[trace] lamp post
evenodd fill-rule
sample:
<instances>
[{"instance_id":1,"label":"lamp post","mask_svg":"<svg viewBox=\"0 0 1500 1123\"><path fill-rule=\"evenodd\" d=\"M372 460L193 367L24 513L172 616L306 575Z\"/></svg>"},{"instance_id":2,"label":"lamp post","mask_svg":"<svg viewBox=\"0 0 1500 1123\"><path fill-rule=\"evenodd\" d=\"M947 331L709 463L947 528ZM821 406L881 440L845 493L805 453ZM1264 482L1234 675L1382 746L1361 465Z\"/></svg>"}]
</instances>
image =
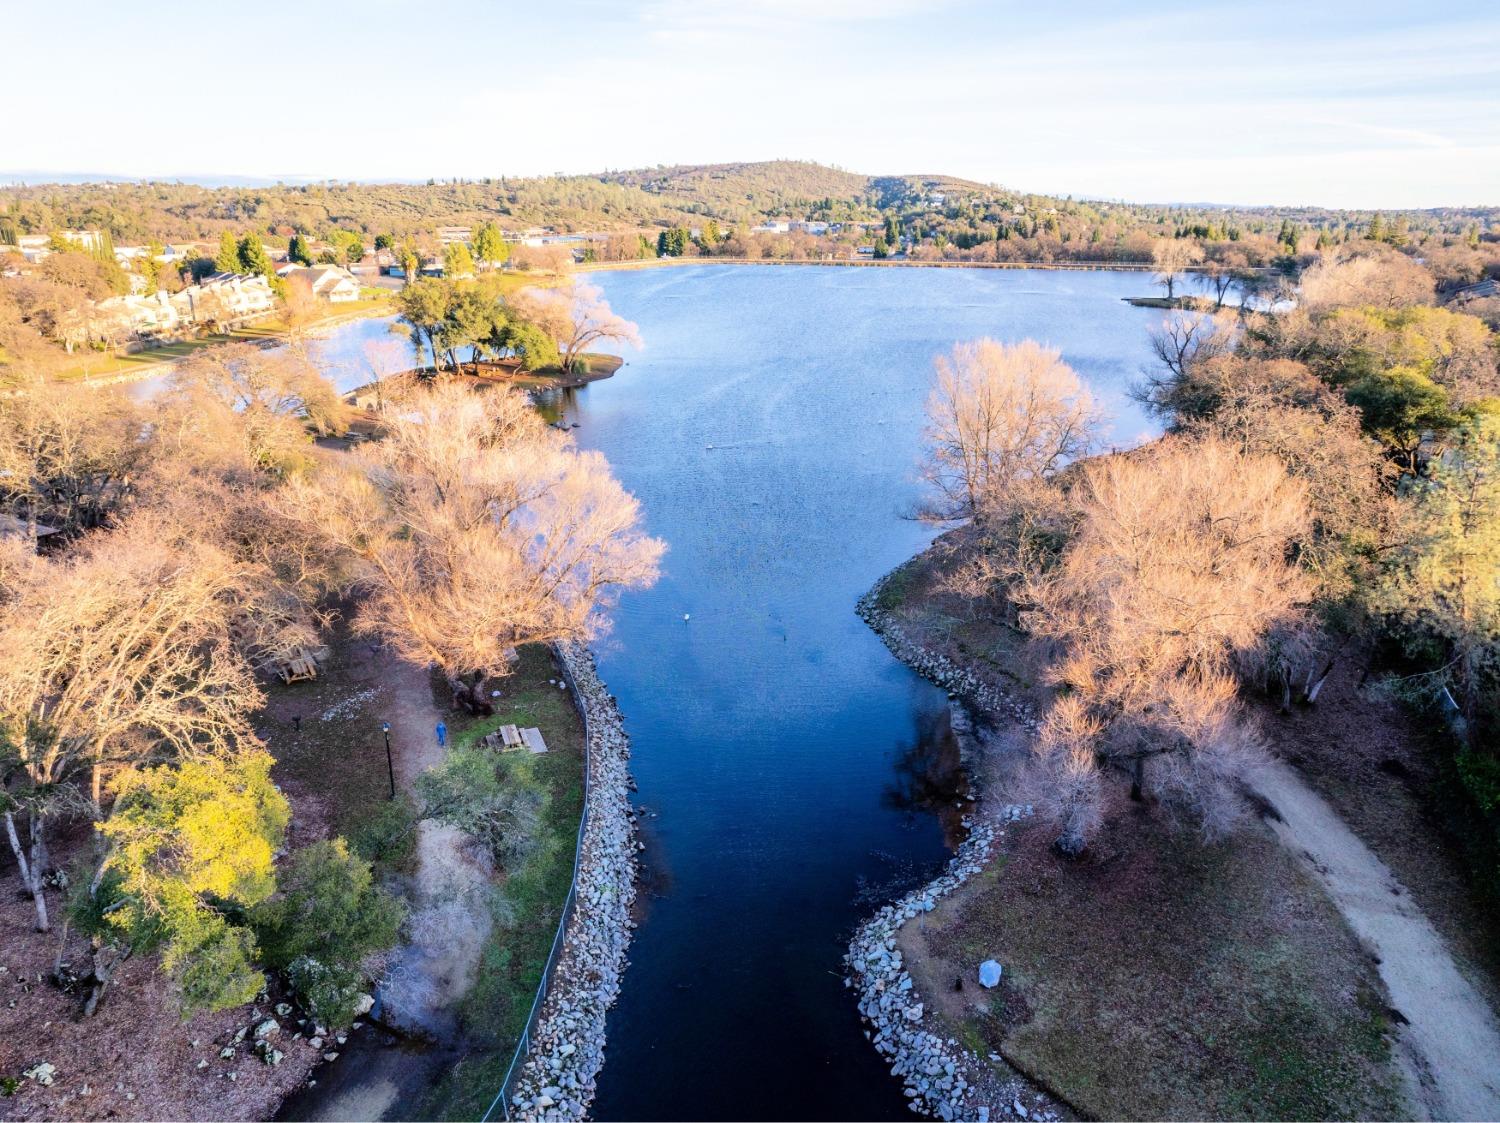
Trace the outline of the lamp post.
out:
<instances>
[{"instance_id":1,"label":"lamp post","mask_svg":"<svg viewBox=\"0 0 1500 1123\"><path fill-rule=\"evenodd\" d=\"M390 740L390 723L383 721L382 726L386 749L390 784L390 799L394 800L396 792L394 776L392 752Z\"/></svg>"}]
</instances>

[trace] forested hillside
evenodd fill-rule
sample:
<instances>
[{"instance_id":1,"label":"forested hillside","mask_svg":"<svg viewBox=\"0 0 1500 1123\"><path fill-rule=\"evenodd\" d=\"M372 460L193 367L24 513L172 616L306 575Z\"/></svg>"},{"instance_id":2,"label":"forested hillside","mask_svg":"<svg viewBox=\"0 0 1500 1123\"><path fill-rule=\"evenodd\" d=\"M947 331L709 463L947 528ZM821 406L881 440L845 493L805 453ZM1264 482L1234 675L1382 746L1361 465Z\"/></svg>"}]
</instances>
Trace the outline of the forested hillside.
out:
<instances>
[{"instance_id":1,"label":"forested hillside","mask_svg":"<svg viewBox=\"0 0 1500 1123\"><path fill-rule=\"evenodd\" d=\"M1088 202L1030 194L936 174L869 176L798 160L663 167L585 175L382 184L338 183L211 188L179 183L129 182L21 185L0 190L0 243L19 235L72 228L108 230L119 243L216 237L222 230L256 229L268 235L318 234L337 228L401 236L429 231L437 225L498 221L505 226L551 225L562 231L616 231L698 225L708 218L729 229L774 218L869 222L890 215L925 237L965 246L1017 237L1099 245L1139 229L1153 236L1185 229L1205 238L1259 234L1289 238L1285 228L1327 240L1368 228L1376 216L1363 211ZM1500 227L1500 208L1456 208L1383 214L1394 237L1482 237Z\"/></svg>"}]
</instances>

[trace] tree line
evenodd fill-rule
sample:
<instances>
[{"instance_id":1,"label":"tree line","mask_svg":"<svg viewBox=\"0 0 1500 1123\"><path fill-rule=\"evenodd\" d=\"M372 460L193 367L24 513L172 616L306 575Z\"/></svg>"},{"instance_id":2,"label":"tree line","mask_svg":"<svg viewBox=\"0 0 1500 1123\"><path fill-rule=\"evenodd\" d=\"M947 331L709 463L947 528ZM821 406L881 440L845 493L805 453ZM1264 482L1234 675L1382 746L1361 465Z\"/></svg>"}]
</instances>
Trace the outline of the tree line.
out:
<instances>
[{"instance_id":1,"label":"tree line","mask_svg":"<svg viewBox=\"0 0 1500 1123\"><path fill-rule=\"evenodd\" d=\"M375 883L368 855L335 838L282 855L291 808L272 780L273 760L252 728L274 668L351 611L355 630L386 642L403 658L447 673L458 699L474 699L486 678L506 674L519 646L591 635L618 589L653 581L662 545L639 532L639 509L602 460L543 423L520 393L419 381L393 392L374 416L378 438L347 452L316 443L347 428L352 412L297 342L271 352L239 343L200 352L178 368L167 390L151 402L37 381L0 400L0 510L8 521L0 542L0 809L20 884L32 899L37 929L57 932L56 981L81 990L83 1013L94 1012L124 960L154 951L185 1014L249 1002L274 971L319 1021L339 1025L353 1016L367 956L392 944L404 917L400 902ZM501 857L525 850L527 822L513 794L465 783L460 800L437 776L421 785L422 814L472 825ZM87 838L58 849L81 826Z\"/></svg>"},{"instance_id":2,"label":"tree line","mask_svg":"<svg viewBox=\"0 0 1500 1123\"><path fill-rule=\"evenodd\" d=\"M1094 839L1112 805L1105 788L1119 774L1137 799L1151 795L1195 820L1207 839L1222 836L1246 809L1243 789L1265 752L1241 699L1245 689L1268 691L1282 708L1314 703L1337 661L1362 644L1396 650L1381 686L1424 708L1453 730L1453 765L1479 822L1493 824L1500 799L1500 347L1483 319L1434 304L1434 277L1422 264L1382 243L1365 240L1321 254L1282 300L1233 309L1175 311L1150 335L1157 366L1144 371L1133 393L1166 424L1166 436L1139 449L1099 455L1101 420L1084 385L1056 352L1033 344L968 343L939 358L929 405L924 473L929 483L929 517L960 527L948 540L946 588L992 619L1021 633L1051 693L1025 782L1041 810L1060 826L1059 848L1077 854ZM1496 881L1493 834L1487 879Z\"/></svg>"}]
</instances>

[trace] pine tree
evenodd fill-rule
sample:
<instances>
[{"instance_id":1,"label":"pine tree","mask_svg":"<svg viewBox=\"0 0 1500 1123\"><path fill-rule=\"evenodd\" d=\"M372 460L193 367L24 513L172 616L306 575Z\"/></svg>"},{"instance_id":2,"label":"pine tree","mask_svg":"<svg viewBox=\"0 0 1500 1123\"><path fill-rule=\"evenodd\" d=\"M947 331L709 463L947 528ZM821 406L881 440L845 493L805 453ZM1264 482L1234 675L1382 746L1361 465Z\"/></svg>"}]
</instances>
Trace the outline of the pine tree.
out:
<instances>
[{"instance_id":1,"label":"pine tree","mask_svg":"<svg viewBox=\"0 0 1500 1123\"><path fill-rule=\"evenodd\" d=\"M252 232L240 239L237 248L237 253L240 271L251 274L259 274L269 277L274 273L272 263L259 236Z\"/></svg>"},{"instance_id":2,"label":"pine tree","mask_svg":"<svg viewBox=\"0 0 1500 1123\"><path fill-rule=\"evenodd\" d=\"M312 255L304 238L298 233L291 238L288 249L288 261L308 266L313 264Z\"/></svg>"},{"instance_id":3,"label":"pine tree","mask_svg":"<svg viewBox=\"0 0 1500 1123\"><path fill-rule=\"evenodd\" d=\"M1387 239L1387 231L1384 216L1377 211L1372 218L1370 222L1367 236L1370 241L1382 242Z\"/></svg>"},{"instance_id":4,"label":"pine tree","mask_svg":"<svg viewBox=\"0 0 1500 1123\"><path fill-rule=\"evenodd\" d=\"M233 234L228 231L221 233L218 252L214 260L215 271L223 273L231 273L238 272L241 266L239 246Z\"/></svg>"},{"instance_id":5,"label":"pine tree","mask_svg":"<svg viewBox=\"0 0 1500 1123\"><path fill-rule=\"evenodd\" d=\"M496 266L504 263L509 258L510 248L498 226L490 221L480 226L475 236L474 258L481 267Z\"/></svg>"}]
</instances>

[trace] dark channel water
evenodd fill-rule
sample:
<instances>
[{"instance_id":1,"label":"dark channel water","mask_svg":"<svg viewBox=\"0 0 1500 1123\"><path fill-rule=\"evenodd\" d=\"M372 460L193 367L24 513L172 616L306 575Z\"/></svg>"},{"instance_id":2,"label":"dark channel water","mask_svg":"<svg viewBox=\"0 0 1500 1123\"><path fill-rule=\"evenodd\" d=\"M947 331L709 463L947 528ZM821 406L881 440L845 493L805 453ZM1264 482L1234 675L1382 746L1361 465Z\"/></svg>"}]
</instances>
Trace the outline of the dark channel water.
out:
<instances>
[{"instance_id":1,"label":"dark channel water","mask_svg":"<svg viewBox=\"0 0 1500 1123\"><path fill-rule=\"evenodd\" d=\"M949 854L930 794L945 780L934 772L951 745L945 695L900 665L852 612L856 599L881 575L926 545L932 532L905 517L918 494L914 473L932 356L961 338L1037 339L1059 347L1117 418L1113 440L1130 444L1150 428L1122 391L1147 360L1146 327L1158 314L1129 307L1119 298L1149 291L1149 279L1136 273L701 266L597 275L615 310L638 322L645 345L613 379L591 385L562 403L581 446L600 449L642 504L647 528L670 545L657 586L622 598L611 634L597 646L601 675L619 701L630 733L646 843L641 915L619 1001L608 1022L608 1052L593 1113L600 1119L908 1119L902 1090L866 1039L839 968L851 929L885 899L933 873Z\"/></svg>"},{"instance_id":2,"label":"dark channel water","mask_svg":"<svg viewBox=\"0 0 1500 1123\"><path fill-rule=\"evenodd\" d=\"M639 922L620 999L609 1019L607 1057L593 1111L598 1120L909 1119L905 1097L862 1031L840 964L853 927L883 902L932 875L948 857L956 779L945 695L900 665L854 614L854 602L881 575L925 546L932 531L906 517L918 495L915 470L933 356L961 338L1035 339L1059 347L1115 419L1112 442L1127 446L1152 430L1123 390L1150 359L1145 330L1162 313L1132 308L1120 298L1151 291L1147 275L1101 272L704 266L596 274L615 310L638 322L645 345L616 376L554 400L582 446L601 450L642 505L647 528L670 546L658 585L622 598L612 633L596 644L601 676L618 698L631 736L645 842ZM343 390L369 380L370 343L390 339L387 320L345 323L316 344L319 359Z\"/></svg>"}]
</instances>

